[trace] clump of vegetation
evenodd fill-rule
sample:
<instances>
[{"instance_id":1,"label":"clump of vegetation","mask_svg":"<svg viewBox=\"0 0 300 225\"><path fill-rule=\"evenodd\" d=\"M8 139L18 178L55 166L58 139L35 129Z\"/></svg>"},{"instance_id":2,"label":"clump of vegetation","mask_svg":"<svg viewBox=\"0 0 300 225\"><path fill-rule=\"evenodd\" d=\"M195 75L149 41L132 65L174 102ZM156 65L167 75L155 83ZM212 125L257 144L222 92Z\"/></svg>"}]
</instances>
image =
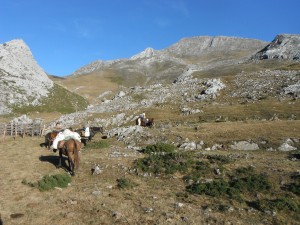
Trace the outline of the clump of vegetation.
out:
<instances>
[{"instance_id":1,"label":"clump of vegetation","mask_svg":"<svg viewBox=\"0 0 300 225\"><path fill-rule=\"evenodd\" d=\"M64 114L71 113L81 110L85 109L88 105L88 101L79 95L75 93L73 93L62 87L56 84L55 83L52 89L51 89L49 94L47 98L43 98L39 101L41 101L41 105L35 106L30 105L28 106L12 106L14 114L15 113L22 113L22 114L34 111L45 112L52 112L54 111L59 112Z\"/></svg>"},{"instance_id":2,"label":"clump of vegetation","mask_svg":"<svg viewBox=\"0 0 300 225\"><path fill-rule=\"evenodd\" d=\"M37 182L28 182L25 180L22 181L22 183L28 185L32 187L36 187L41 191L47 191L55 188L56 187L64 188L68 186L68 185L71 181L71 177L67 174L57 174L55 175L45 175L42 179Z\"/></svg>"},{"instance_id":3,"label":"clump of vegetation","mask_svg":"<svg viewBox=\"0 0 300 225\"><path fill-rule=\"evenodd\" d=\"M285 188L286 190L291 192L299 196L300 196L300 184L298 183L289 183L291 184L287 184Z\"/></svg>"},{"instance_id":4,"label":"clump of vegetation","mask_svg":"<svg viewBox=\"0 0 300 225\"><path fill-rule=\"evenodd\" d=\"M271 210L280 211L287 211L300 212L300 205L293 200L292 198L288 197L280 197L273 200L265 199L259 200L253 203L252 203L254 207L261 211Z\"/></svg>"},{"instance_id":5,"label":"clump of vegetation","mask_svg":"<svg viewBox=\"0 0 300 225\"><path fill-rule=\"evenodd\" d=\"M119 178L121 179L117 179L117 187L121 189L130 189L136 186L137 186L137 184L131 180L127 178Z\"/></svg>"},{"instance_id":6,"label":"clump of vegetation","mask_svg":"<svg viewBox=\"0 0 300 225\"><path fill-rule=\"evenodd\" d=\"M218 180L215 180L211 182L203 183L197 183L187 186L187 190L188 192L201 195L202 194L208 195L214 197L226 196L231 195L230 191L232 190L230 187L229 183L222 179Z\"/></svg>"},{"instance_id":7,"label":"clump of vegetation","mask_svg":"<svg viewBox=\"0 0 300 225\"><path fill-rule=\"evenodd\" d=\"M294 181L290 183L285 185L283 188L285 190L293 193L299 196L300 196L300 173L298 172L294 172L293 174L292 172L291 179Z\"/></svg>"},{"instance_id":8,"label":"clump of vegetation","mask_svg":"<svg viewBox=\"0 0 300 225\"><path fill-rule=\"evenodd\" d=\"M234 175L230 176L228 181L224 180L225 179L213 180L212 182L200 183L195 183L190 185L186 188L188 192L201 195L203 194L208 195L214 197L228 197L232 199L241 199L241 193L253 193L262 192L266 190L271 190L271 184L265 175L261 174L256 174L251 166L246 168L239 168L235 171Z\"/></svg>"},{"instance_id":9,"label":"clump of vegetation","mask_svg":"<svg viewBox=\"0 0 300 225\"><path fill-rule=\"evenodd\" d=\"M108 148L110 146L109 142L104 140L100 140L100 141L89 143L87 144L85 148L88 149L95 149Z\"/></svg>"},{"instance_id":10,"label":"clump of vegetation","mask_svg":"<svg viewBox=\"0 0 300 225\"><path fill-rule=\"evenodd\" d=\"M148 154L153 153L171 153L175 151L175 146L170 144L164 143L160 142L162 143L159 143L151 145L146 146L146 147L144 150L143 148L143 152Z\"/></svg>"},{"instance_id":11,"label":"clump of vegetation","mask_svg":"<svg viewBox=\"0 0 300 225\"><path fill-rule=\"evenodd\" d=\"M224 164L228 164L233 162L234 160L227 156L223 155L211 155L207 157L211 163Z\"/></svg>"},{"instance_id":12,"label":"clump of vegetation","mask_svg":"<svg viewBox=\"0 0 300 225\"><path fill-rule=\"evenodd\" d=\"M167 152L169 153L159 154L151 154L147 157L139 159L134 162L134 167L144 172L152 173L156 175L166 175L173 174L176 172L186 172L193 162L189 153Z\"/></svg>"},{"instance_id":13,"label":"clump of vegetation","mask_svg":"<svg viewBox=\"0 0 300 225\"><path fill-rule=\"evenodd\" d=\"M213 168L211 168L211 164L209 162L205 161L196 161L192 169L190 171L185 177L184 175L184 180L189 180L198 181L202 178L211 176L213 173Z\"/></svg>"}]
</instances>

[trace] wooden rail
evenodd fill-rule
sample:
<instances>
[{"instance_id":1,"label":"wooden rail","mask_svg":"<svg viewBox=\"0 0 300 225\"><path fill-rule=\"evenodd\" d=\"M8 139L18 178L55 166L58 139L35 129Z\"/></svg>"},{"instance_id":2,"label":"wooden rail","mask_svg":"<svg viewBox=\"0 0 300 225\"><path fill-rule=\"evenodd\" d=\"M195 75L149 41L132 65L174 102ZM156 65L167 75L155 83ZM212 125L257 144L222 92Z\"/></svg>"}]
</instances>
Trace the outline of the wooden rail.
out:
<instances>
[{"instance_id":1,"label":"wooden rail","mask_svg":"<svg viewBox=\"0 0 300 225\"><path fill-rule=\"evenodd\" d=\"M1 123L0 126L0 135L5 136L19 136L17 135L24 137L25 135L34 136L42 136L44 131L45 126L41 120L37 120L39 121L34 121L31 123L15 123L13 122L5 124L6 123Z\"/></svg>"}]
</instances>

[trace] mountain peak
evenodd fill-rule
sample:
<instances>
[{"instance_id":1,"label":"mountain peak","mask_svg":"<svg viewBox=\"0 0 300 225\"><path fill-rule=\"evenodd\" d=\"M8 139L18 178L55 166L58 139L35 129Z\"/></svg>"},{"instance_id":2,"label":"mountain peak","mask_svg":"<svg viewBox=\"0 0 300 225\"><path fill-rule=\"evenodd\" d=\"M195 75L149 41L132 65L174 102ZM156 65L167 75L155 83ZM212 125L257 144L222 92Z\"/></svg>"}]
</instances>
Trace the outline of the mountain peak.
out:
<instances>
[{"instance_id":1,"label":"mountain peak","mask_svg":"<svg viewBox=\"0 0 300 225\"><path fill-rule=\"evenodd\" d=\"M151 57L155 55L155 50L153 48L149 47L147 48L143 51L131 57L130 59L134 60L136 59L147 58Z\"/></svg>"},{"instance_id":2,"label":"mountain peak","mask_svg":"<svg viewBox=\"0 0 300 225\"><path fill-rule=\"evenodd\" d=\"M263 49L253 56L252 59L258 59L262 60L267 59L280 59L299 60L300 58L300 34L278 34L272 42Z\"/></svg>"},{"instance_id":3,"label":"mountain peak","mask_svg":"<svg viewBox=\"0 0 300 225\"><path fill-rule=\"evenodd\" d=\"M2 97L0 101L8 103L11 105L15 105L30 104L35 105L39 104L39 99L48 95L49 89L53 86L53 82L49 79L47 75L34 59L32 54L29 48L22 39L16 39L0 45L0 77L8 82L0 82L0 93ZM14 92L10 90L19 90Z\"/></svg>"}]
</instances>

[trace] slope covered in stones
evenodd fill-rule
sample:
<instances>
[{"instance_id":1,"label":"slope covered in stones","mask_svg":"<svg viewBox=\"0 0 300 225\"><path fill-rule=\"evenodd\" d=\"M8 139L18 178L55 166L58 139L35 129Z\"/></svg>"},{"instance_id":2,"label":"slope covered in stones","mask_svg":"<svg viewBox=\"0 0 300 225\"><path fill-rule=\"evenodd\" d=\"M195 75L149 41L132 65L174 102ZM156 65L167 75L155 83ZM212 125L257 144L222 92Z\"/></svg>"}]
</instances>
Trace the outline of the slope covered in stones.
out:
<instances>
[{"instance_id":1,"label":"slope covered in stones","mask_svg":"<svg viewBox=\"0 0 300 225\"><path fill-rule=\"evenodd\" d=\"M23 40L13 40L11 41L0 45L0 90L1 94L0 105L1 103L0 113L7 113L11 111L11 106L22 106L30 105L35 106L40 104L40 99L48 96L50 90L53 86L53 82L49 79L47 75L34 59L28 46L24 42Z\"/></svg>"}]
</instances>

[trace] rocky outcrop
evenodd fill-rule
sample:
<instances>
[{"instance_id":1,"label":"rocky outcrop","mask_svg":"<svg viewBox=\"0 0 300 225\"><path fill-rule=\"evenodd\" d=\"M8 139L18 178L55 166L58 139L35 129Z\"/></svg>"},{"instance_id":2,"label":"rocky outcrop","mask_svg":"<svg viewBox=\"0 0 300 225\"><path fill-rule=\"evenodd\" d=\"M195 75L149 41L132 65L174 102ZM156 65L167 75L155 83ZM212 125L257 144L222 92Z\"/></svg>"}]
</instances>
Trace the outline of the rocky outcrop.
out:
<instances>
[{"instance_id":1,"label":"rocky outcrop","mask_svg":"<svg viewBox=\"0 0 300 225\"><path fill-rule=\"evenodd\" d=\"M263 71L249 73L245 72L238 73L235 77L234 84L234 89L231 94L232 97L237 97L241 101L246 102L250 101L250 102L259 100L264 99L268 97L274 97L279 99L290 98L298 98L300 92L299 81L300 83L299 77L300 71L294 70L295 71L277 70L261 70Z\"/></svg>"},{"instance_id":2,"label":"rocky outcrop","mask_svg":"<svg viewBox=\"0 0 300 225\"><path fill-rule=\"evenodd\" d=\"M201 36L197 37L187 38L182 39L178 42L170 47L164 50L165 51L173 55L188 56L200 56L206 53L210 53L212 52L216 53L221 52L242 51L242 50L251 52L252 51L256 51L266 46L268 42L252 39L242 38L237 37L215 36Z\"/></svg>"},{"instance_id":3,"label":"rocky outcrop","mask_svg":"<svg viewBox=\"0 0 300 225\"><path fill-rule=\"evenodd\" d=\"M274 40L268 45L260 51L250 58L255 60L275 59L298 60L300 60L300 35L298 34L281 34L276 36Z\"/></svg>"},{"instance_id":4,"label":"rocky outcrop","mask_svg":"<svg viewBox=\"0 0 300 225\"><path fill-rule=\"evenodd\" d=\"M0 113L1 114L10 112L10 106L15 105L15 106L30 105L39 105L41 97L48 97L49 89L53 87L53 82L49 79L47 75L34 59L30 50L23 40L13 40L11 41L0 45L0 90L1 94L0 103L1 108Z\"/></svg>"}]
</instances>

